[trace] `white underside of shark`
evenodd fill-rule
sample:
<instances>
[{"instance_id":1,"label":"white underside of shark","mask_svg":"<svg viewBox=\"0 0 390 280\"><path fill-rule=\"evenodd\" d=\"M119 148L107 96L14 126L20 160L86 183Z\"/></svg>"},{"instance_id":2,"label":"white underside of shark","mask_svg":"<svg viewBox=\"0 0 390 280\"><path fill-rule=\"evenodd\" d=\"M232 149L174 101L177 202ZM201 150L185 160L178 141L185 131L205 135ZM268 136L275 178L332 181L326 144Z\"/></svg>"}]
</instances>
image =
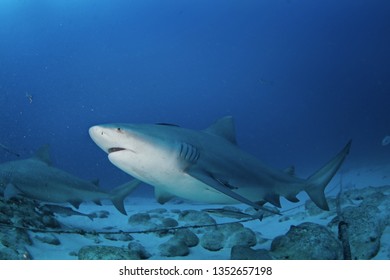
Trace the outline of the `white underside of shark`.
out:
<instances>
[{"instance_id":1,"label":"white underside of shark","mask_svg":"<svg viewBox=\"0 0 390 280\"><path fill-rule=\"evenodd\" d=\"M137 161L138 165L130 165L126 164L126 159L131 158L132 155L130 151L124 151L119 153L112 153L108 155L109 160L116 166L129 174L133 175L146 183L155 187L157 199L163 202L164 192L168 199L173 195L190 200L207 203L213 203L228 204L237 203L237 200L216 190L208 185L184 172L179 164L159 151L155 151L152 155ZM150 172L150 170L155 170L155 172Z\"/></svg>"}]
</instances>

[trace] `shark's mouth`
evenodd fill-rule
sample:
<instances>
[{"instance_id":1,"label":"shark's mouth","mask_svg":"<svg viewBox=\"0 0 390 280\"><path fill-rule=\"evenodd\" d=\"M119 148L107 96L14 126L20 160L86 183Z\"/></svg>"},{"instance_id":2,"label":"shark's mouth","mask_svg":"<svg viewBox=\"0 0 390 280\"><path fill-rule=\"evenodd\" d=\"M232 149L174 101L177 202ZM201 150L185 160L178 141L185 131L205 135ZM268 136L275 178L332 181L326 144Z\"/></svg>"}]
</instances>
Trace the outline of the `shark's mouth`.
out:
<instances>
[{"instance_id":1,"label":"shark's mouth","mask_svg":"<svg viewBox=\"0 0 390 280\"><path fill-rule=\"evenodd\" d=\"M127 149L123 148L117 147L113 147L108 149L108 153L112 153L125 150Z\"/></svg>"}]
</instances>

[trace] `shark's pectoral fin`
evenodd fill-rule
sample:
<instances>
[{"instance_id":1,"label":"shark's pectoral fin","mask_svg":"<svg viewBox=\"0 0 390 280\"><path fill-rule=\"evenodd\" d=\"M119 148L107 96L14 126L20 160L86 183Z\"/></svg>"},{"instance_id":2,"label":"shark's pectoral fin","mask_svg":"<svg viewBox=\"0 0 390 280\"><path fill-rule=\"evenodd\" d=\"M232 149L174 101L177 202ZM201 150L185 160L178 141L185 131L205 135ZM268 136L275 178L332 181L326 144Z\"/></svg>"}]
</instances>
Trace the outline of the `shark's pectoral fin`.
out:
<instances>
[{"instance_id":1,"label":"shark's pectoral fin","mask_svg":"<svg viewBox=\"0 0 390 280\"><path fill-rule=\"evenodd\" d=\"M91 180L91 182L95 187L96 185L97 190L99 187L99 179L96 178L96 179Z\"/></svg>"},{"instance_id":2,"label":"shark's pectoral fin","mask_svg":"<svg viewBox=\"0 0 390 280\"><path fill-rule=\"evenodd\" d=\"M279 208L281 207L280 198L280 196L276 194L268 194L264 197L265 201L266 201Z\"/></svg>"},{"instance_id":3,"label":"shark's pectoral fin","mask_svg":"<svg viewBox=\"0 0 390 280\"><path fill-rule=\"evenodd\" d=\"M233 191L233 190L238 188L227 183L227 180L221 179L208 172L201 169L194 168L194 166L185 171L189 174L189 175L204 183L209 186L222 193L234 199L250 206L258 210L262 210L276 214L280 215L278 213L263 207Z\"/></svg>"},{"instance_id":4,"label":"shark's pectoral fin","mask_svg":"<svg viewBox=\"0 0 390 280\"><path fill-rule=\"evenodd\" d=\"M292 164L292 166L290 166L282 171L286 172L285 173L290 175L291 176L295 176L295 168Z\"/></svg>"},{"instance_id":5,"label":"shark's pectoral fin","mask_svg":"<svg viewBox=\"0 0 390 280\"><path fill-rule=\"evenodd\" d=\"M260 200L262 201L256 201L255 203L261 206L262 206L268 202L264 200Z\"/></svg>"},{"instance_id":6,"label":"shark's pectoral fin","mask_svg":"<svg viewBox=\"0 0 390 280\"><path fill-rule=\"evenodd\" d=\"M93 200L93 202L97 205L102 206L102 204L100 200Z\"/></svg>"},{"instance_id":7,"label":"shark's pectoral fin","mask_svg":"<svg viewBox=\"0 0 390 280\"><path fill-rule=\"evenodd\" d=\"M155 192L155 197L159 204L164 204L170 200L175 196L172 194L161 189L162 188L155 187L154 194Z\"/></svg>"},{"instance_id":8,"label":"shark's pectoral fin","mask_svg":"<svg viewBox=\"0 0 390 280\"><path fill-rule=\"evenodd\" d=\"M301 201L294 195L290 195L285 197L288 201L293 202L295 203Z\"/></svg>"},{"instance_id":9,"label":"shark's pectoral fin","mask_svg":"<svg viewBox=\"0 0 390 280\"><path fill-rule=\"evenodd\" d=\"M12 198L17 196L22 195L22 192L14 185L10 183L8 183L5 188L3 192L4 199L7 200L11 199Z\"/></svg>"},{"instance_id":10,"label":"shark's pectoral fin","mask_svg":"<svg viewBox=\"0 0 390 280\"><path fill-rule=\"evenodd\" d=\"M69 200L71 201L67 201L75 208L78 209L80 205L82 202L81 200Z\"/></svg>"}]
</instances>

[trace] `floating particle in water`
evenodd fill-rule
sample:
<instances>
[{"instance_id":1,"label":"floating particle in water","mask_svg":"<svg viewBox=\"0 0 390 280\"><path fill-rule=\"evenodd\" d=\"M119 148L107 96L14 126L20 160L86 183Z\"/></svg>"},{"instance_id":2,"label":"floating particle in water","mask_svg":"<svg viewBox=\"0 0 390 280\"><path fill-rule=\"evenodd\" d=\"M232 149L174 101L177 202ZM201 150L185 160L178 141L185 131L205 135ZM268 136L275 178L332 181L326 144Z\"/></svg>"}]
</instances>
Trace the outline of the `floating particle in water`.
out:
<instances>
[{"instance_id":1,"label":"floating particle in water","mask_svg":"<svg viewBox=\"0 0 390 280\"><path fill-rule=\"evenodd\" d=\"M382 141L382 146L385 146L390 144L390 136L388 135L387 137L386 135Z\"/></svg>"}]
</instances>

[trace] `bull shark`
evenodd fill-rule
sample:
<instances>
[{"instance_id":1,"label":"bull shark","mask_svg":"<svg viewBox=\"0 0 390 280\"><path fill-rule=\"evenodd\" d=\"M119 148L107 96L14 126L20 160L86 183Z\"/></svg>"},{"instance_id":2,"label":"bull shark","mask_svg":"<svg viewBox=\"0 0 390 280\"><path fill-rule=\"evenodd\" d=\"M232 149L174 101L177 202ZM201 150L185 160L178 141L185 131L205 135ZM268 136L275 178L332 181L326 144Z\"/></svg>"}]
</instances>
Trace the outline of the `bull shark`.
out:
<instances>
[{"instance_id":1,"label":"bull shark","mask_svg":"<svg viewBox=\"0 0 390 280\"><path fill-rule=\"evenodd\" d=\"M280 198L281 196L292 202L298 202L297 194L304 190L313 202L320 208L324 210L330 210L323 191L341 166L350 149L351 141L332 159L320 169L306 179L299 178L294 175L292 167L284 171L275 169L267 166L250 154L240 149L236 140L234 121L230 115L218 120L206 129L199 131L191 130L174 125L162 124L106 124L94 126L89 129L89 133L93 141L108 154L108 159L116 166L125 172L155 188L155 195L158 202L165 203L174 196L194 201L213 204L227 204L244 203L256 209L270 212L269 208L261 207L267 202L279 208L281 207Z\"/></svg>"},{"instance_id":2,"label":"bull shark","mask_svg":"<svg viewBox=\"0 0 390 280\"><path fill-rule=\"evenodd\" d=\"M126 216L126 211L124 207L124 199L136 188L140 181L135 179L116 188L111 192L104 191L92 182L87 181L52 166L49 153L49 146L42 146L33 157L25 159L12 161L0 164L0 190L6 195L16 193L12 190L16 190L21 195L33 199L46 202L59 203L64 203L68 202L76 208L84 201L92 201L99 204L101 200L106 199L111 200L116 209Z\"/></svg>"}]
</instances>

